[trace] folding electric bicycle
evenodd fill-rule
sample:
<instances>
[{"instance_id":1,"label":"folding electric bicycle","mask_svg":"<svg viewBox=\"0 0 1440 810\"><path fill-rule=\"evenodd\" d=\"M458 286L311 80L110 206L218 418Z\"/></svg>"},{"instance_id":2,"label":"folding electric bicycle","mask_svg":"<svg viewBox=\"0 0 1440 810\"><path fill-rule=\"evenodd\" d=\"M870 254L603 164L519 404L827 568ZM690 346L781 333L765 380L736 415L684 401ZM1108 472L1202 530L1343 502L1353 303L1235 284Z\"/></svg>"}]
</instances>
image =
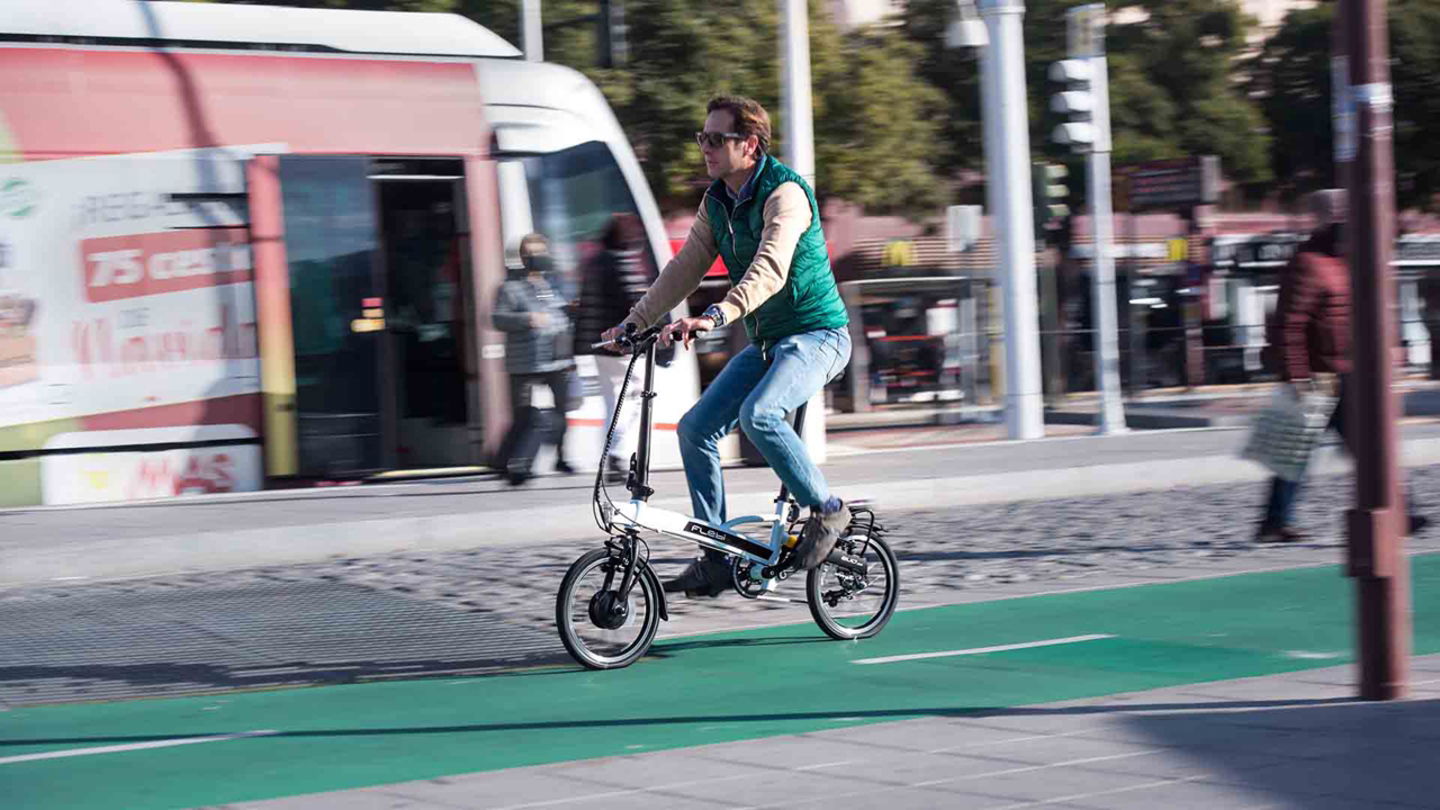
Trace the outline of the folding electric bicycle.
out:
<instances>
[{"instance_id":1,"label":"folding electric bicycle","mask_svg":"<svg viewBox=\"0 0 1440 810\"><path fill-rule=\"evenodd\" d=\"M701 519L651 506L649 479L656 344L659 326L620 335L613 345L632 354L608 430L602 459L607 459L636 365L644 361L637 449L630 459L626 485L631 497L627 503L614 503L606 490L603 463L596 477L592 500L597 525L608 535L603 547L584 554L570 566L557 594L556 621L564 646L579 663L594 670L626 667L645 655L657 633L660 620L669 618L661 583L649 564L649 549L640 533L653 532L723 552L730 561L732 584L741 597L807 603L814 620L828 636L842 641L872 637L881 631L896 609L899 591L898 565L872 509L860 502L851 503L852 520L825 561L806 574L806 600L775 596L779 584L794 574L794 549L802 524L801 507L781 485L773 516L748 515L714 525ZM795 430L802 429L805 407L795 411Z\"/></svg>"}]
</instances>

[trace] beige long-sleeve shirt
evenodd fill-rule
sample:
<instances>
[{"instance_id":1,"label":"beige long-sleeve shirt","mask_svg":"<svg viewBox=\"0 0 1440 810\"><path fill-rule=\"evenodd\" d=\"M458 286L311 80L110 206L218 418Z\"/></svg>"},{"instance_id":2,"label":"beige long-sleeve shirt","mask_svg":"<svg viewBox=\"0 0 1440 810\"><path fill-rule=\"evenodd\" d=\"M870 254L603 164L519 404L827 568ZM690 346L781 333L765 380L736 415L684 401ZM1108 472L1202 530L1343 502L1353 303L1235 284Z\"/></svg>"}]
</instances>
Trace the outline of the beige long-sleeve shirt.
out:
<instances>
[{"instance_id":1,"label":"beige long-sleeve shirt","mask_svg":"<svg viewBox=\"0 0 1440 810\"><path fill-rule=\"evenodd\" d=\"M750 266L742 278L718 305L727 322L733 322L757 309L785 285L798 241L810 225L812 218L808 197L796 182L787 182L778 186L767 198L762 213L764 223L760 245ZM632 309L626 320L645 328L657 322L697 288L719 253L704 200L680 251L666 266L644 296Z\"/></svg>"}]
</instances>

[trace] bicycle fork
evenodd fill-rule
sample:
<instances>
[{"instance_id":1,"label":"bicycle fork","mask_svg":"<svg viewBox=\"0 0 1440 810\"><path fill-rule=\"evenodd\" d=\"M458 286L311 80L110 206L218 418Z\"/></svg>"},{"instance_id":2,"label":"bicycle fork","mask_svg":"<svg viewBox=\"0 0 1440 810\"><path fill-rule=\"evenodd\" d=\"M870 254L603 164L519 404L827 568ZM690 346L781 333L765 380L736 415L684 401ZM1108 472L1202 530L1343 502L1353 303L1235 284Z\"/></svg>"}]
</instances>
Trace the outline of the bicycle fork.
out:
<instances>
[{"instance_id":1,"label":"bicycle fork","mask_svg":"<svg viewBox=\"0 0 1440 810\"><path fill-rule=\"evenodd\" d=\"M638 540L634 530L626 531L624 540L618 544L622 563L624 567L621 577L620 587L616 590L618 604L627 604L631 590L638 582L641 577L649 577L661 620L669 621L665 594L657 577L646 561L641 560L637 554ZM611 566L606 575L601 591L611 590L617 566ZM615 544L611 541L610 545L614 548Z\"/></svg>"}]
</instances>

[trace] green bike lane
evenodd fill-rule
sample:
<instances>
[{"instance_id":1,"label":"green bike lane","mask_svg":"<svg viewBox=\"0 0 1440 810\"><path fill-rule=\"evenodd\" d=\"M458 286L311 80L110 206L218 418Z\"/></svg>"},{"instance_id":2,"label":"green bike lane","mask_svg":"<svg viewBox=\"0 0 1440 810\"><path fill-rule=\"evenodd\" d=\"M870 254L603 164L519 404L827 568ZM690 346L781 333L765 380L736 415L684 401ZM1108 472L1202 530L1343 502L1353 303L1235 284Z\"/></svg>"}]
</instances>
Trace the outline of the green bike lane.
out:
<instances>
[{"instance_id":1,"label":"green bike lane","mask_svg":"<svg viewBox=\"0 0 1440 810\"><path fill-rule=\"evenodd\" d=\"M1352 660L1352 585L1335 566L1022 598L900 612L880 637L856 643L830 642L811 623L657 642L650 657L625 670L597 673L564 666L486 677L431 679L168 699L26 708L0 713L0 801L5 808L182 808L352 788L495 769L754 738L935 715L944 715L1337 665ZM1416 654L1440 653L1440 554L1413 557ZM966 653L859 664L862 660L959 651Z\"/></svg>"}]
</instances>

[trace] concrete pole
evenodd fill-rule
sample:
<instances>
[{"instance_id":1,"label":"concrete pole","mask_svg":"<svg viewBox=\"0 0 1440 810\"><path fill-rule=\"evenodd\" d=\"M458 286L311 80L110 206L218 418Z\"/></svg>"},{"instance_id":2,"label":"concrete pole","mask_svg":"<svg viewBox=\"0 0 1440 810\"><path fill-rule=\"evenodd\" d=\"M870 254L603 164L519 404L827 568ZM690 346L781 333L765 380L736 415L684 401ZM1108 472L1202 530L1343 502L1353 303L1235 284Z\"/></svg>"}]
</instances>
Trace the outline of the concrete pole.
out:
<instances>
[{"instance_id":1,"label":"concrete pole","mask_svg":"<svg viewBox=\"0 0 1440 810\"><path fill-rule=\"evenodd\" d=\"M1353 369L1345 394L1351 437L1363 437L1350 443L1356 462L1356 507L1348 512L1349 574L1357 579L1359 691L1362 700L1387 700L1405 697L1409 690L1409 659L1412 644L1409 561L1403 550L1409 512L1402 494L1397 425L1399 406L1392 386L1396 325L1394 317L1395 277L1390 263L1396 231L1393 149L1393 103L1388 56L1386 4L1383 0L1343 0L1340 9L1349 59L1350 89L1344 103L1353 115L1358 148L1349 167L1348 216L1345 238L1351 268Z\"/></svg>"},{"instance_id":2,"label":"concrete pole","mask_svg":"<svg viewBox=\"0 0 1440 810\"><path fill-rule=\"evenodd\" d=\"M522 0L521 22L522 49L526 61L539 62L544 60L543 47L543 33L541 11L541 0Z\"/></svg>"},{"instance_id":3,"label":"concrete pole","mask_svg":"<svg viewBox=\"0 0 1440 810\"><path fill-rule=\"evenodd\" d=\"M989 43L982 53L982 101L987 167L987 193L998 241L997 256L1003 280L1005 339L1005 418L1009 439L1036 439L1044 436L1040 357L1028 118L1021 23L1024 13L1024 0L979 0L980 14L986 25Z\"/></svg>"}]
</instances>

